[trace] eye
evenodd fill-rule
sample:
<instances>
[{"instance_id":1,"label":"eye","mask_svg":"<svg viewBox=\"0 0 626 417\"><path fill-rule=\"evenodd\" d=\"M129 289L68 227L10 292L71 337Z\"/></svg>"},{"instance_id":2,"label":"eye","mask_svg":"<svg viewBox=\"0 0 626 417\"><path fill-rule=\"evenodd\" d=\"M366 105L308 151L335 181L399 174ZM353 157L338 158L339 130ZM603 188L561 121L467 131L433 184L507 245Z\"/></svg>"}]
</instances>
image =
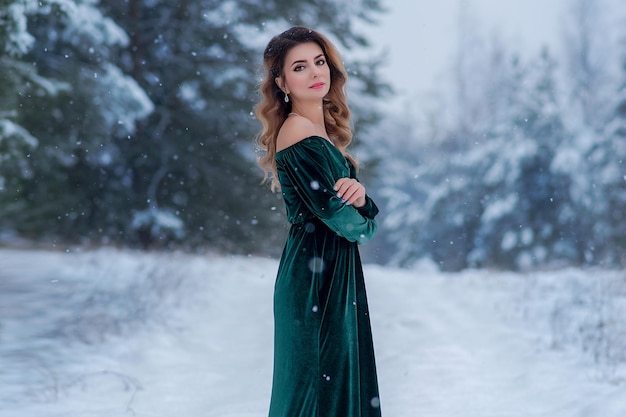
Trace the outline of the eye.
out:
<instances>
[{"instance_id":1,"label":"eye","mask_svg":"<svg viewBox=\"0 0 626 417\"><path fill-rule=\"evenodd\" d=\"M326 64L326 60L324 59L320 59L315 63L319 66L325 65Z\"/></svg>"},{"instance_id":2,"label":"eye","mask_svg":"<svg viewBox=\"0 0 626 417\"><path fill-rule=\"evenodd\" d=\"M294 71L299 72L297 71L302 71L304 69L304 65L299 65L295 67L294 66Z\"/></svg>"}]
</instances>

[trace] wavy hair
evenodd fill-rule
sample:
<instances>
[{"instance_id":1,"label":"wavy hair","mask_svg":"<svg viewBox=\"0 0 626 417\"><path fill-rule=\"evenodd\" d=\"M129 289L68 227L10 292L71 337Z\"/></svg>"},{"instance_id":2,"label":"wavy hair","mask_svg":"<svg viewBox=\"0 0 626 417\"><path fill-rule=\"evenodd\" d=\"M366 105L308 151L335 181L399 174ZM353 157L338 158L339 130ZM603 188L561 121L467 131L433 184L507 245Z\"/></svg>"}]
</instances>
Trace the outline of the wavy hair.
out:
<instances>
[{"instance_id":1,"label":"wavy hair","mask_svg":"<svg viewBox=\"0 0 626 417\"><path fill-rule=\"evenodd\" d=\"M277 174L275 157L276 153L276 143L279 131L291 110L291 102L285 103L283 99L284 94L275 82L275 78L284 75L285 58L290 49L299 44L313 42L319 45L325 56L330 69L331 87L323 101L324 123L330 138L335 145L357 169L359 164L346 150L352 139L352 132L350 126L350 112L347 102L345 87L348 76L337 49L325 36L311 29L301 26L295 26L271 39L264 52L263 59L264 77L260 84L259 88L262 98L255 108L255 115L262 125L262 129L257 138L257 144L261 154L257 159L259 165L264 172L264 182L270 182L272 191L280 189Z\"/></svg>"}]
</instances>

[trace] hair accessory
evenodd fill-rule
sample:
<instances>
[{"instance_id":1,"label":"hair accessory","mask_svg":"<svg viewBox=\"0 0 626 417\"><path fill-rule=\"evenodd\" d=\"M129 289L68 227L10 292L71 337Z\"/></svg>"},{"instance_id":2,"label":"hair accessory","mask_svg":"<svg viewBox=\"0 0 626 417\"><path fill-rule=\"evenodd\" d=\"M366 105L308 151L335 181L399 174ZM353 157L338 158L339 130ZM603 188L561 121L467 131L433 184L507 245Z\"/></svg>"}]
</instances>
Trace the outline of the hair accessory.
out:
<instances>
[{"instance_id":1,"label":"hair accessory","mask_svg":"<svg viewBox=\"0 0 626 417\"><path fill-rule=\"evenodd\" d=\"M289 97L287 93L285 93L284 101L285 103L289 103L290 99L289 101Z\"/></svg>"}]
</instances>

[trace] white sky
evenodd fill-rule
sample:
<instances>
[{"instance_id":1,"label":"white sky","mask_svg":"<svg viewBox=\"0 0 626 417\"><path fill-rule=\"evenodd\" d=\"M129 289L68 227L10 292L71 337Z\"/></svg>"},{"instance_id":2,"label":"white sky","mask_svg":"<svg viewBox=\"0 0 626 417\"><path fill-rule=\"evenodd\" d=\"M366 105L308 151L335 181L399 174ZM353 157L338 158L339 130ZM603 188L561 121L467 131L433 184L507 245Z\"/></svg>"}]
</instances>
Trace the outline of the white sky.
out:
<instances>
[{"instance_id":1,"label":"white sky","mask_svg":"<svg viewBox=\"0 0 626 417\"><path fill-rule=\"evenodd\" d=\"M435 1L419 0L386 0L388 12L381 17L379 27L367 30L371 39L378 49L387 47L389 61L382 71L386 78L394 86L401 96L410 97L425 91L439 90L437 83L442 82L442 76L449 67L456 48L458 34L457 27L460 4L464 1L473 19L480 27L478 32L486 34L495 33L521 47L517 48L523 52L532 53L548 43L551 47L559 45L562 28L559 20L565 13L568 0L439 0Z\"/></svg>"}]
</instances>

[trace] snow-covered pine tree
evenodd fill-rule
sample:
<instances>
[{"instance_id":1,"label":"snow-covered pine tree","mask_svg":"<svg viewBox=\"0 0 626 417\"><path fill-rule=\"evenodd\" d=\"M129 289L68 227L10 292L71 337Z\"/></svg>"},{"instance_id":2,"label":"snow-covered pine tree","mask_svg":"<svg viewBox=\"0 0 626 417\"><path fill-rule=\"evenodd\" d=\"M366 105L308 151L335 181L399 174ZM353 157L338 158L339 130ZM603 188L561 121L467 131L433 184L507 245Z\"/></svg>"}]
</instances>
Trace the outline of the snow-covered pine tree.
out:
<instances>
[{"instance_id":1,"label":"snow-covered pine tree","mask_svg":"<svg viewBox=\"0 0 626 417\"><path fill-rule=\"evenodd\" d=\"M124 180L128 174L115 163L119 154L119 139L131 134L135 128L135 120L145 116L152 110L152 104L134 80L122 72L111 60L114 50L127 44L128 36L119 26L101 13L96 0L52 1L49 6L37 2L36 13L26 15L28 31L34 42L19 61L35 68L40 76L62 82L65 87L54 95L42 94L30 83L22 84L15 104L16 120L38 139L38 146L30 154L31 174L29 179L23 181L14 199L17 208L7 220L19 233L34 237L50 235L74 239L109 233L106 225L124 223L126 217L112 209L123 206L126 196L132 191ZM109 184L114 184L115 191L110 190Z\"/></svg>"},{"instance_id":2,"label":"snow-covered pine tree","mask_svg":"<svg viewBox=\"0 0 626 417\"><path fill-rule=\"evenodd\" d=\"M624 139L620 137L620 104L624 94L624 71L618 51L624 51L624 44L620 48L618 31L620 24L615 2L608 0L575 0L567 17L568 31L564 40L564 48L566 60L566 79L570 92L564 120L572 133L558 150L553 167L568 176L571 182L570 193L577 219L574 227L578 251L582 253L584 262L592 264L621 262L623 247L611 237L621 222L613 223L619 216L619 202L615 199L619 192L618 170L625 170L619 163L619 146Z\"/></svg>"},{"instance_id":3,"label":"snow-covered pine tree","mask_svg":"<svg viewBox=\"0 0 626 417\"><path fill-rule=\"evenodd\" d=\"M590 180L592 185L593 199L592 213L595 220L590 238L592 239L591 254L594 263L600 263L612 266L624 266L626 262L626 92L626 41L622 53L622 85L616 93L613 103L613 113L603 133L598 136L585 155L589 169Z\"/></svg>"},{"instance_id":4,"label":"snow-covered pine tree","mask_svg":"<svg viewBox=\"0 0 626 417\"><path fill-rule=\"evenodd\" d=\"M20 123L19 102L24 95L33 94L40 96L51 97L67 89L67 85L60 81L42 76L34 64L21 58L33 47L34 39L28 30L27 20L29 16L48 14L52 12L62 13L71 7L71 2L62 0L39 1L35 0L7 0L0 3L0 183L0 230L13 228L12 220L14 214L21 212L24 208L20 197L23 187L22 182L34 177L30 156L40 142L27 127Z\"/></svg>"},{"instance_id":5,"label":"snow-covered pine tree","mask_svg":"<svg viewBox=\"0 0 626 417\"><path fill-rule=\"evenodd\" d=\"M489 146L492 150L490 158L482 159L490 161L478 175L486 185L486 193L483 198L483 210L480 227L476 236L476 247L471 255L472 261L480 264L513 267L527 267L561 259L578 262L576 251L571 246L572 237L569 231L573 215L568 190L569 184L566 176L552 170L552 163L556 150L567 134L562 120L555 77L555 62L545 49L539 58L518 69L512 80L515 88L510 90L513 94L507 108L508 112L503 124L490 134Z\"/></svg>"}]
</instances>

